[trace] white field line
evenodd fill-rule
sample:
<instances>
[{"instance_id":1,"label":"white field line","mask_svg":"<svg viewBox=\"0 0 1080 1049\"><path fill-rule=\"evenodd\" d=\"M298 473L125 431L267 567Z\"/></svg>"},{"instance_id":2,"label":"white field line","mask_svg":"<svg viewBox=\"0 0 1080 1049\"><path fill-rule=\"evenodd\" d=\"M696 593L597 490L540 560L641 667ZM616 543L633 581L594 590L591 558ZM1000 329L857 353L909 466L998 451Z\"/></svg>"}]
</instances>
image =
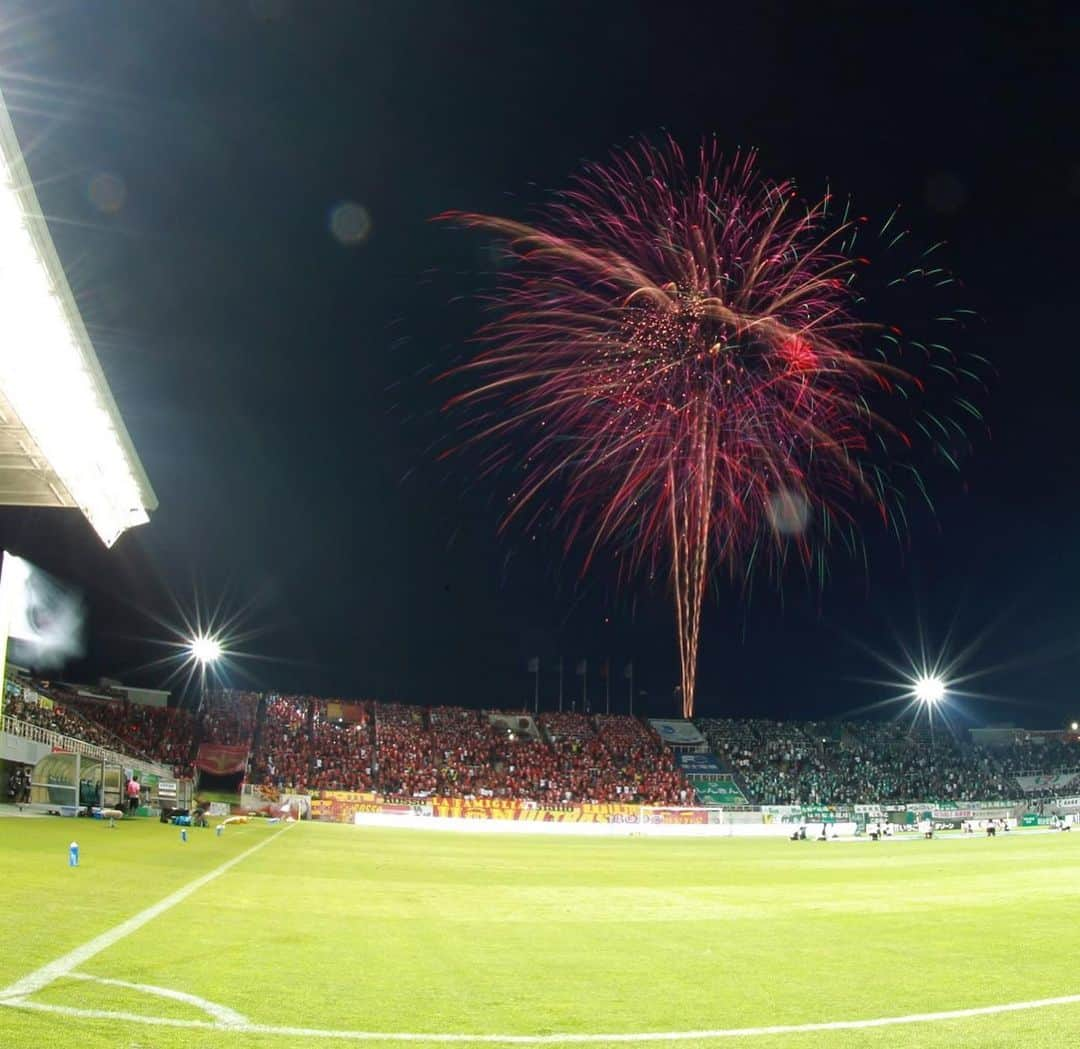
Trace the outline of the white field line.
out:
<instances>
[{"instance_id":1,"label":"white field line","mask_svg":"<svg viewBox=\"0 0 1080 1049\"><path fill-rule=\"evenodd\" d=\"M521 1035L499 1034L373 1032L317 1029L253 1024L229 1025L207 1021L147 1016L138 1014L74 1008L19 999L0 1000L0 1005L80 1018L130 1022L153 1026L217 1031L223 1033L278 1035L294 1038L423 1043L469 1043L541 1045L666 1042L810 1033L824 1031L852 1030L964 1019L1080 1003L1080 994L946 1011L869 1019L676 1032L643 1032L637 1033Z\"/></svg>"},{"instance_id":2,"label":"white field line","mask_svg":"<svg viewBox=\"0 0 1080 1049\"><path fill-rule=\"evenodd\" d=\"M104 978L77 972L70 972L67 977L141 992L186 1003L200 1009L215 1019L220 1024L233 1029L249 1022L245 1016L229 1008L186 992L154 985L139 984L110 978Z\"/></svg>"},{"instance_id":3,"label":"white field line","mask_svg":"<svg viewBox=\"0 0 1080 1049\"><path fill-rule=\"evenodd\" d=\"M69 974L87 961L182 902L199 890L268 844L287 829L286 827L184 886L158 902L57 959L23 977L0 991L0 1004L4 1004L5 999L20 999L39 991L53 982Z\"/></svg>"}]
</instances>

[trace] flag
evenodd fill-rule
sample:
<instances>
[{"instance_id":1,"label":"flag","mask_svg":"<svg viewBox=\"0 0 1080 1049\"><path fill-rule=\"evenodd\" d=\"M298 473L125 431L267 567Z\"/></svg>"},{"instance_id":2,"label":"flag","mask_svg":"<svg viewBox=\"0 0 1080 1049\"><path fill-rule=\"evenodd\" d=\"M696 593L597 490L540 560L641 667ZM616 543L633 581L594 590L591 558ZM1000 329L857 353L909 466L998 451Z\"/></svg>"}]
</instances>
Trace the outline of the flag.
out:
<instances>
[{"instance_id":1,"label":"flag","mask_svg":"<svg viewBox=\"0 0 1080 1049\"><path fill-rule=\"evenodd\" d=\"M82 599L78 592L58 581L31 563L4 552L0 579L0 591L7 636L13 643L13 659L39 669L58 669L68 661L84 654L84 608Z\"/></svg>"},{"instance_id":2,"label":"flag","mask_svg":"<svg viewBox=\"0 0 1080 1049\"><path fill-rule=\"evenodd\" d=\"M633 662L627 662L623 670L623 678L629 680L633 678Z\"/></svg>"},{"instance_id":3,"label":"flag","mask_svg":"<svg viewBox=\"0 0 1080 1049\"><path fill-rule=\"evenodd\" d=\"M587 672L587 659L580 659L576 666L576 674L579 676L585 676Z\"/></svg>"},{"instance_id":4,"label":"flag","mask_svg":"<svg viewBox=\"0 0 1080 1049\"><path fill-rule=\"evenodd\" d=\"M229 775L243 772L248 756L248 745L228 745L203 743L198 748L195 764L201 770L214 775Z\"/></svg>"},{"instance_id":5,"label":"flag","mask_svg":"<svg viewBox=\"0 0 1080 1049\"><path fill-rule=\"evenodd\" d=\"M538 655L529 658L527 665L527 671L531 673L538 673L540 668L540 663Z\"/></svg>"},{"instance_id":6,"label":"flag","mask_svg":"<svg viewBox=\"0 0 1080 1049\"><path fill-rule=\"evenodd\" d=\"M610 666L610 660L606 659L600 666L599 671L599 675L602 680L606 680L609 676Z\"/></svg>"}]
</instances>

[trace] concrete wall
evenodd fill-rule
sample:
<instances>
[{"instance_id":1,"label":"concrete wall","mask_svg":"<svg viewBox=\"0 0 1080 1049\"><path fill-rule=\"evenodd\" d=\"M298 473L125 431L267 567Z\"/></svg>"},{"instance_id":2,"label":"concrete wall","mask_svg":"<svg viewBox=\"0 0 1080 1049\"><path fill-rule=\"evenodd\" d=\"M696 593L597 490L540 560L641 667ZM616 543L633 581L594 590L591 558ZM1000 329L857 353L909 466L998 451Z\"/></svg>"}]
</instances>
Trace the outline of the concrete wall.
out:
<instances>
[{"instance_id":1,"label":"concrete wall","mask_svg":"<svg viewBox=\"0 0 1080 1049\"><path fill-rule=\"evenodd\" d=\"M5 732L0 732L0 760L12 761L24 764L33 764L52 751L51 746Z\"/></svg>"}]
</instances>

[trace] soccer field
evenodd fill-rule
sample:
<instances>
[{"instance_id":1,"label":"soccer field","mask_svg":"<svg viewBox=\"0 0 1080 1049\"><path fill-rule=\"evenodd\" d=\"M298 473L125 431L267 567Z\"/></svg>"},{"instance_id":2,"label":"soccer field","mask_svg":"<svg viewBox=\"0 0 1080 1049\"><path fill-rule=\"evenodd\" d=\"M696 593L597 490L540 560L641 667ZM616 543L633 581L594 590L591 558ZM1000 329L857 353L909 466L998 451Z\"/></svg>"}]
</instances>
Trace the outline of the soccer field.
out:
<instances>
[{"instance_id":1,"label":"soccer field","mask_svg":"<svg viewBox=\"0 0 1080 1049\"><path fill-rule=\"evenodd\" d=\"M98 821L0 819L4 949L0 954L0 998L24 1004L0 1008L0 1045L7 1049L74 1046L78 1049L279 1049L370 1042L389 1046L391 1035L409 1035L413 1044L512 1044L510 1035L527 1044L786 1047L1061 1047L1080 1044L1080 835L1031 833L967 840L795 843L784 840L598 839L442 834L314 824L230 826L222 837L193 829L182 844L177 829L144 820L109 828ZM1076 996L1076 1001L884 1025L769 1032L762 1027L791 1027L952 1012ZM74 834L81 846L81 867L69 870L66 847Z\"/></svg>"}]
</instances>

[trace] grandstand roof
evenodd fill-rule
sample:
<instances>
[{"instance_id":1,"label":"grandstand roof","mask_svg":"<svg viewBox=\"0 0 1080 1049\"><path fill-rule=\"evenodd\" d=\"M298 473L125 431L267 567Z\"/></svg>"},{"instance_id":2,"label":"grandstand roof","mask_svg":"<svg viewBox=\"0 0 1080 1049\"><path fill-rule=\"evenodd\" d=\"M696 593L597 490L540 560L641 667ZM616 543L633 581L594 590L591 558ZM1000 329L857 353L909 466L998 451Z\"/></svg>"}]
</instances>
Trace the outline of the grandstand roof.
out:
<instances>
[{"instance_id":1,"label":"grandstand roof","mask_svg":"<svg viewBox=\"0 0 1080 1049\"><path fill-rule=\"evenodd\" d=\"M107 546L112 544L127 528L146 522L158 503L100 366L43 217L4 100L0 94L0 384L0 505L72 507L81 509Z\"/></svg>"}]
</instances>

